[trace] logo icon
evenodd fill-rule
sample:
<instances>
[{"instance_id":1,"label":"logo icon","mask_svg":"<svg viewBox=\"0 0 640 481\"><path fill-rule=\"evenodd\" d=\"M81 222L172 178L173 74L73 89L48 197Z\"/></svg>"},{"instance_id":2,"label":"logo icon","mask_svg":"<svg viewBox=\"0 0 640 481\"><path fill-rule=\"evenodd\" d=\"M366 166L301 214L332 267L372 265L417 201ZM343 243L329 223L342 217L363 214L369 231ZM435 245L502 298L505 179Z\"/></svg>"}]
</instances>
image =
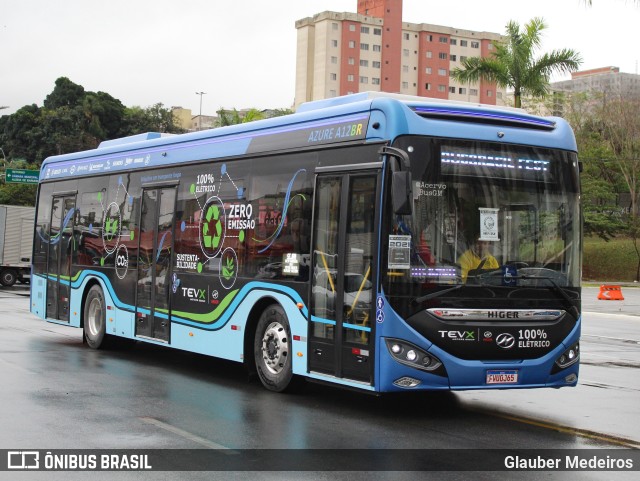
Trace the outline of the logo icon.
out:
<instances>
[{"instance_id":1,"label":"logo icon","mask_svg":"<svg viewBox=\"0 0 640 481\"><path fill-rule=\"evenodd\" d=\"M200 227L200 239L202 251L208 258L212 258L218 255L222 247L225 230L225 212L223 204L218 197L211 197L207 201L202 210L202 215Z\"/></svg>"},{"instance_id":2,"label":"logo icon","mask_svg":"<svg viewBox=\"0 0 640 481\"><path fill-rule=\"evenodd\" d=\"M513 335L506 333L500 333L496 338L496 344L500 347L504 349L509 349L513 347L515 343L515 339Z\"/></svg>"},{"instance_id":3,"label":"logo icon","mask_svg":"<svg viewBox=\"0 0 640 481\"><path fill-rule=\"evenodd\" d=\"M172 291L175 295L177 292L178 288L180 285L180 279L176 276L178 275L174 273L172 277Z\"/></svg>"},{"instance_id":4,"label":"logo icon","mask_svg":"<svg viewBox=\"0 0 640 481\"><path fill-rule=\"evenodd\" d=\"M219 246L222 229L220 222L220 214L218 206L214 205L208 207L205 218L207 222L203 226L203 238L205 247L215 249Z\"/></svg>"},{"instance_id":5,"label":"logo icon","mask_svg":"<svg viewBox=\"0 0 640 481\"><path fill-rule=\"evenodd\" d=\"M235 251L231 248L227 248L222 253L220 261L220 282L225 289L231 289L235 283L238 273L238 260Z\"/></svg>"},{"instance_id":6,"label":"logo icon","mask_svg":"<svg viewBox=\"0 0 640 481\"><path fill-rule=\"evenodd\" d=\"M113 202L110 203L105 212L104 217L102 234L103 244L107 254L112 254L116 251L120 239L121 221L121 216L120 209L117 203Z\"/></svg>"},{"instance_id":7,"label":"logo icon","mask_svg":"<svg viewBox=\"0 0 640 481\"><path fill-rule=\"evenodd\" d=\"M127 246L121 243L117 250L115 262L115 266L116 274L119 279L124 279L127 273L129 260Z\"/></svg>"},{"instance_id":8,"label":"logo icon","mask_svg":"<svg viewBox=\"0 0 640 481\"><path fill-rule=\"evenodd\" d=\"M235 269L233 257L227 257L225 263L226 265L222 267L222 275L226 281L230 280L233 277Z\"/></svg>"},{"instance_id":9,"label":"logo icon","mask_svg":"<svg viewBox=\"0 0 640 481\"><path fill-rule=\"evenodd\" d=\"M40 453L37 451L8 451L7 468L12 470L15 469L25 470L28 469L39 469L39 457Z\"/></svg>"}]
</instances>

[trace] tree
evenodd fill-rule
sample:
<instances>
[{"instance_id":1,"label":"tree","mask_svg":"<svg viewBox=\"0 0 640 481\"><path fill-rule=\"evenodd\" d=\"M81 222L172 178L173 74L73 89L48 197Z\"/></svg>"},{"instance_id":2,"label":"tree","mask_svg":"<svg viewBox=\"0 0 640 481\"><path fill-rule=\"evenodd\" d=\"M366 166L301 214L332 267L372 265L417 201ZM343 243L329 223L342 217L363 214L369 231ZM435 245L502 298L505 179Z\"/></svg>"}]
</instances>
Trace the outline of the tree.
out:
<instances>
[{"instance_id":1,"label":"tree","mask_svg":"<svg viewBox=\"0 0 640 481\"><path fill-rule=\"evenodd\" d=\"M118 136L128 136L148 132L171 133L182 133L185 131L177 125L172 111L164 107L162 103L158 103L144 109L138 106L125 109Z\"/></svg>"},{"instance_id":2,"label":"tree","mask_svg":"<svg viewBox=\"0 0 640 481\"><path fill-rule=\"evenodd\" d=\"M54 90L44 99L44 107L48 109L55 109L61 107L75 107L81 104L85 95L85 91L83 87L74 83L66 77L61 77L57 79L56 78Z\"/></svg>"},{"instance_id":3,"label":"tree","mask_svg":"<svg viewBox=\"0 0 640 481\"><path fill-rule=\"evenodd\" d=\"M216 121L216 126L219 127L238 124L242 123L246 123L266 118L263 112L254 108L241 112L234 108L231 110L227 110L221 107L216 113L218 114L218 118Z\"/></svg>"},{"instance_id":4,"label":"tree","mask_svg":"<svg viewBox=\"0 0 640 481\"><path fill-rule=\"evenodd\" d=\"M586 234L595 234L606 240L617 235L624 235L632 241L637 255L636 280L640 280L640 97L630 96L622 91L607 89L606 91L574 94L565 93L562 101L563 115L571 124L575 133L580 155L584 168L581 178L584 214L584 229Z\"/></svg>"},{"instance_id":5,"label":"tree","mask_svg":"<svg viewBox=\"0 0 640 481\"><path fill-rule=\"evenodd\" d=\"M37 192L37 185L20 183L6 183L2 182L0 185L0 204L27 206L34 206ZM36 170L40 167L34 164L29 164L23 159L13 159L10 166L12 168Z\"/></svg>"},{"instance_id":6,"label":"tree","mask_svg":"<svg viewBox=\"0 0 640 481\"><path fill-rule=\"evenodd\" d=\"M125 108L121 101L104 92L87 92L83 99L82 105L82 109L85 119L85 130L90 133L97 139L112 139L117 137L124 117Z\"/></svg>"},{"instance_id":7,"label":"tree","mask_svg":"<svg viewBox=\"0 0 640 481\"><path fill-rule=\"evenodd\" d=\"M560 73L576 71L582 62L580 55L571 49L556 50L544 54L538 58L534 56L541 43L541 33L547 27L542 18L534 18L524 26L522 32L519 24L511 20L506 27L506 40L495 43L495 49L490 57L469 57L462 62L462 68L458 67L451 72L451 78L463 83L473 83L483 80L494 83L503 88L512 88L514 92L514 107L521 107L521 97L526 94L535 97L543 97L548 93L549 79L552 73Z\"/></svg>"},{"instance_id":8,"label":"tree","mask_svg":"<svg viewBox=\"0 0 640 481\"><path fill-rule=\"evenodd\" d=\"M295 112L291 109L274 109L269 111L269 118L278 117L292 114Z\"/></svg>"},{"instance_id":9,"label":"tree","mask_svg":"<svg viewBox=\"0 0 640 481\"><path fill-rule=\"evenodd\" d=\"M246 123L258 120L261 120L265 118L264 114L260 111L254 108L247 110L244 115L242 119L242 123Z\"/></svg>"},{"instance_id":10,"label":"tree","mask_svg":"<svg viewBox=\"0 0 640 481\"><path fill-rule=\"evenodd\" d=\"M602 105L599 110L599 132L611 151L612 157L623 177L631 199L630 206L630 214L632 218L637 218L639 214L640 174L640 98L625 98L621 96L616 99L607 98L607 102Z\"/></svg>"}]
</instances>

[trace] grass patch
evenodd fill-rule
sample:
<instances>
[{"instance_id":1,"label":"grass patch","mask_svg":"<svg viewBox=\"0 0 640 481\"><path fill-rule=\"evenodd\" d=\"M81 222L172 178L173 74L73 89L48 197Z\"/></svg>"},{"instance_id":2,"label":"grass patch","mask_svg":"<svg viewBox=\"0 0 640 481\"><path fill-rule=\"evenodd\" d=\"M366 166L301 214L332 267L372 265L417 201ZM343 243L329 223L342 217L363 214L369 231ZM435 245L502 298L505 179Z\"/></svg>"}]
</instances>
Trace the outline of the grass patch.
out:
<instances>
[{"instance_id":1,"label":"grass patch","mask_svg":"<svg viewBox=\"0 0 640 481\"><path fill-rule=\"evenodd\" d=\"M617 238L607 242L599 238L593 237L584 238L583 267L583 280L630 282L635 281L638 259L632 241L626 238Z\"/></svg>"}]
</instances>

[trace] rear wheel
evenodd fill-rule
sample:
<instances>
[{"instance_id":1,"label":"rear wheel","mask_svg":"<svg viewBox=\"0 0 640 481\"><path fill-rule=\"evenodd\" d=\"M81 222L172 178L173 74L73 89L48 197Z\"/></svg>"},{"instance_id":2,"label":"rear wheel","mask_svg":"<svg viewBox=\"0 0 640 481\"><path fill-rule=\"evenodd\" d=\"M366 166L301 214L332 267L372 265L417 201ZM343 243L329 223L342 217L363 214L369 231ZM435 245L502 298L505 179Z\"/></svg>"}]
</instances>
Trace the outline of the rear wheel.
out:
<instances>
[{"instance_id":1,"label":"rear wheel","mask_svg":"<svg viewBox=\"0 0 640 481\"><path fill-rule=\"evenodd\" d=\"M293 375L292 368L290 327L285 313L281 306L273 304L265 309L258 322L254 340L254 357L258 374L262 383L267 389L277 392L283 391L290 385Z\"/></svg>"},{"instance_id":2,"label":"rear wheel","mask_svg":"<svg viewBox=\"0 0 640 481\"><path fill-rule=\"evenodd\" d=\"M102 289L97 285L92 286L87 295L84 306L84 336L88 345L94 349L99 349L104 346L106 334L106 318L105 301Z\"/></svg>"}]
</instances>

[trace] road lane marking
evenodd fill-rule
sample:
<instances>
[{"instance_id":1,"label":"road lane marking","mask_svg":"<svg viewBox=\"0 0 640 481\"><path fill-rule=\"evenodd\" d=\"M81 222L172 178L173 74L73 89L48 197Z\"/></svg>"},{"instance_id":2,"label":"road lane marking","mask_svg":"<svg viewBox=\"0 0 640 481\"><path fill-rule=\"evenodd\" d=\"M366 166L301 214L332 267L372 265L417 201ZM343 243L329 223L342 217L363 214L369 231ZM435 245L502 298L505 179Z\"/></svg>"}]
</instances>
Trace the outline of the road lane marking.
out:
<instances>
[{"instance_id":1,"label":"road lane marking","mask_svg":"<svg viewBox=\"0 0 640 481\"><path fill-rule=\"evenodd\" d=\"M615 385L596 382L597 381L589 381L580 379L580 384L592 387L608 389L607 388L630 392L635 392L640 391L640 389L629 387Z\"/></svg>"},{"instance_id":2,"label":"road lane marking","mask_svg":"<svg viewBox=\"0 0 640 481\"><path fill-rule=\"evenodd\" d=\"M34 374L39 374L35 371L32 371L20 365L7 360L0 357L0 361L4 363L8 366L21 372L26 373L33 375Z\"/></svg>"},{"instance_id":3,"label":"road lane marking","mask_svg":"<svg viewBox=\"0 0 640 481\"><path fill-rule=\"evenodd\" d=\"M202 445L210 449L217 450L230 455L239 453L233 450L232 449L196 435L184 430L151 417L139 417L142 421L160 428Z\"/></svg>"},{"instance_id":4,"label":"road lane marking","mask_svg":"<svg viewBox=\"0 0 640 481\"><path fill-rule=\"evenodd\" d=\"M640 340L622 338L605 336L597 335L586 334L582 334L581 337L584 338L586 337L591 338L603 339L610 340L619 341L623 343L636 344L640 344Z\"/></svg>"},{"instance_id":5,"label":"road lane marking","mask_svg":"<svg viewBox=\"0 0 640 481\"><path fill-rule=\"evenodd\" d=\"M551 422L507 414L482 408L466 407L471 411L525 424L534 426L591 439L635 449L640 448L640 441L625 438L584 429L565 426Z\"/></svg>"},{"instance_id":6,"label":"road lane marking","mask_svg":"<svg viewBox=\"0 0 640 481\"><path fill-rule=\"evenodd\" d=\"M636 311L630 312L620 312L622 311L614 312L609 312L593 311L583 310L581 314L587 314L591 315L592 314L602 316L611 316L622 317L622 316L630 318L629 320L638 321L640 314L635 312Z\"/></svg>"}]
</instances>

